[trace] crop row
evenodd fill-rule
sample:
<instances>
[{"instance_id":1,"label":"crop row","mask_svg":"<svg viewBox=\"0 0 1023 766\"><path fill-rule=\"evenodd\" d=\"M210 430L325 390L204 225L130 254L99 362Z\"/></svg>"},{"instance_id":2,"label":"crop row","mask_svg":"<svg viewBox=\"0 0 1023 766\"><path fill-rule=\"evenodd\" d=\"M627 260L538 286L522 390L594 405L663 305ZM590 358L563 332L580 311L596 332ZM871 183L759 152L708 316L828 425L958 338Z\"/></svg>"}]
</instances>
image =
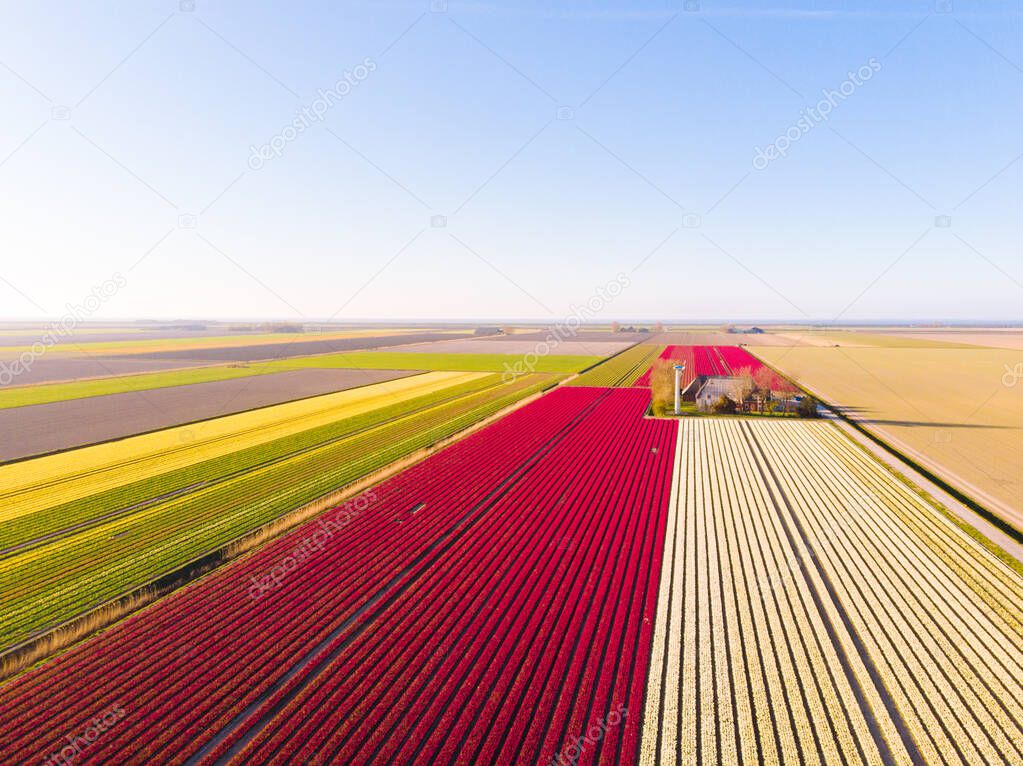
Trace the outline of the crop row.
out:
<instances>
[{"instance_id":1,"label":"crop row","mask_svg":"<svg viewBox=\"0 0 1023 766\"><path fill-rule=\"evenodd\" d=\"M391 396L341 404L332 395L308 413L296 413L289 404L278 414L279 407L209 421L193 432L170 429L178 435L157 433L117 442L117 453L107 456L87 456L92 466L84 472L69 471L48 482L27 483L20 492L13 489L5 501L34 504L0 526L0 550L26 546L44 536L56 536L107 518L148 507L154 499L165 500L311 450L430 408L498 386L497 376L473 376L466 382L448 378L447 385L393 391ZM89 478L98 472L109 488L89 490ZM153 435L170 441L164 452L143 440ZM69 462L84 460L78 453L114 445L98 445L69 453Z\"/></svg>"},{"instance_id":2,"label":"crop row","mask_svg":"<svg viewBox=\"0 0 1023 766\"><path fill-rule=\"evenodd\" d=\"M269 521L437 441L550 384L546 376L525 377L504 385L496 374L485 381L476 382L371 413L324 426L186 468L110 495L87 499L77 515L95 522L82 524L51 539L0 558L0 595L6 607L0 641L11 644L38 630L63 621L145 583L208 552ZM127 508L125 513L107 517L110 508ZM138 504L138 497L156 498L155 502Z\"/></svg>"},{"instance_id":3,"label":"crop row","mask_svg":"<svg viewBox=\"0 0 1023 766\"><path fill-rule=\"evenodd\" d=\"M632 385L637 375L648 368L656 357L661 347L655 344L645 343L631 347L608 359L572 380L568 385L583 386L623 387Z\"/></svg>"},{"instance_id":4,"label":"crop row","mask_svg":"<svg viewBox=\"0 0 1023 766\"><path fill-rule=\"evenodd\" d=\"M1003 603L1020 603L1023 581L827 424L744 421L688 421L681 424L644 721L641 762L645 764L706 763L1003 763L1023 760L1023 634Z\"/></svg>"},{"instance_id":5,"label":"crop row","mask_svg":"<svg viewBox=\"0 0 1023 766\"><path fill-rule=\"evenodd\" d=\"M261 702L272 704L307 677L336 644L356 628L360 610L375 594L383 594L396 572L415 573L423 551L445 539L471 510L482 504L600 399L603 392L593 389L558 390L415 465L355 500L279 538L256 554L236 562L0 688L0 761L17 755L39 761L61 744L61 737L116 702L128 712L117 728L83 755L82 762L149 763L181 759L182 753L211 743L216 732L234 733ZM267 588L267 574L279 573L317 531L323 544ZM52 732L52 742L38 734Z\"/></svg>"},{"instance_id":6,"label":"crop row","mask_svg":"<svg viewBox=\"0 0 1023 766\"><path fill-rule=\"evenodd\" d=\"M435 394L442 396L454 386L481 382L486 376L479 374L428 373L423 375L361 387L230 415L38 458L0 467L0 520L12 522L134 482L138 482L250 447L255 447L343 419L371 413L384 407ZM5 523L1 547L13 543L10 530L18 527Z\"/></svg>"},{"instance_id":7,"label":"crop row","mask_svg":"<svg viewBox=\"0 0 1023 766\"><path fill-rule=\"evenodd\" d=\"M641 707L668 489L674 424L641 420L647 397L640 392L620 390L608 394L585 420L543 457L469 532L391 605L237 754L242 763L342 762L347 763L549 763L593 727L601 734L581 748L577 763L632 761L637 743L637 714Z\"/></svg>"}]
</instances>

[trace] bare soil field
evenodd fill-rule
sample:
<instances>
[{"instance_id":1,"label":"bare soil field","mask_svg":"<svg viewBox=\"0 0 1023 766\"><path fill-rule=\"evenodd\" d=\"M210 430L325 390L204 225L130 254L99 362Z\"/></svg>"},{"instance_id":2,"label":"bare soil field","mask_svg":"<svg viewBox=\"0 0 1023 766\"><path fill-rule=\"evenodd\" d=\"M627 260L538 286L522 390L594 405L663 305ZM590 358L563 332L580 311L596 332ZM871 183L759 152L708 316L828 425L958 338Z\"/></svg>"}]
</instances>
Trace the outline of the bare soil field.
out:
<instances>
[{"instance_id":1,"label":"bare soil field","mask_svg":"<svg viewBox=\"0 0 1023 766\"><path fill-rule=\"evenodd\" d=\"M133 354L132 358L143 359L176 360L200 360L206 363L242 361L256 361L369 349L397 346L410 343L451 339L451 333L410 333L406 334L339 338L328 340L299 340L304 336L296 335L294 341L213 348L163 351Z\"/></svg>"},{"instance_id":2,"label":"bare soil field","mask_svg":"<svg viewBox=\"0 0 1023 766\"><path fill-rule=\"evenodd\" d=\"M414 375L415 371L325 369L303 369L244 378L101 396L0 410L0 461L8 461L133 435L187 423Z\"/></svg>"},{"instance_id":3,"label":"bare soil field","mask_svg":"<svg viewBox=\"0 0 1023 766\"><path fill-rule=\"evenodd\" d=\"M1015 377L1023 360L1022 352L1002 349L866 348L798 348L759 348L756 354L831 404L841 407L845 412L921 464L1016 527L1023 530L1023 377Z\"/></svg>"},{"instance_id":4,"label":"bare soil field","mask_svg":"<svg viewBox=\"0 0 1023 766\"><path fill-rule=\"evenodd\" d=\"M410 344L387 348L389 352L452 354L506 354L515 356L536 353L538 346L543 350L544 338L522 340L519 336L514 339L461 339ZM617 353L634 344L630 342L618 342L576 341L550 344L550 353L559 356L609 356Z\"/></svg>"},{"instance_id":5,"label":"bare soil field","mask_svg":"<svg viewBox=\"0 0 1023 766\"><path fill-rule=\"evenodd\" d=\"M0 387L33 385L38 383L68 381L87 378L108 377L203 366L212 363L206 360L158 359L131 357L74 357L44 356L35 360L28 369L8 380L6 376L0 376ZM10 364L12 360L0 358L0 363L5 362Z\"/></svg>"},{"instance_id":6,"label":"bare soil field","mask_svg":"<svg viewBox=\"0 0 1023 766\"><path fill-rule=\"evenodd\" d=\"M110 330L93 330L75 331L62 340L61 345L71 350L78 344L105 342L136 342L150 339L155 340L185 338L199 338L211 335L213 331L195 331L191 332L166 330L140 331L132 331L125 329L112 329ZM37 329L0 332L0 346L29 346L39 341L49 331L45 326Z\"/></svg>"},{"instance_id":7,"label":"bare soil field","mask_svg":"<svg viewBox=\"0 0 1023 766\"><path fill-rule=\"evenodd\" d=\"M639 333L617 332L594 330L582 330L569 337L562 338L562 343L591 343L598 342L635 343L649 338L651 333ZM554 330L529 330L522 332L517 332L510 335L487 337L486 340L505 341L516 341L527 340L536 342L546 340Z\"/></svg>"}]
</instances>

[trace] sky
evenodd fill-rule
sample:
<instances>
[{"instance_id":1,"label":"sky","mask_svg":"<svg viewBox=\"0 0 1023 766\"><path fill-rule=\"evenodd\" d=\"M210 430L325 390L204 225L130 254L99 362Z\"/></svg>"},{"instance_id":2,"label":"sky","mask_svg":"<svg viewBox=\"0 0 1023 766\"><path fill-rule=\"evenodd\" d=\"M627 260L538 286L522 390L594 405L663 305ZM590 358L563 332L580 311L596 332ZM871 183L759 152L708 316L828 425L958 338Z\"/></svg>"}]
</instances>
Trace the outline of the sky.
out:
<instances>
[{"instance_id":1,"label":"sky","mask_svg":"<svg viewBox=\"0 0 1023 766\"><path fill-rule=\"evenodd\" d=\"M881 2L718 2L714 0L615 2L246 2L227 0L97 2L62 1L0 5L0 318L261 318L289 320L654 320L721 321L1023 320L1023 215L1023 3L934 0Z\"/></svg>"}]
</instances>

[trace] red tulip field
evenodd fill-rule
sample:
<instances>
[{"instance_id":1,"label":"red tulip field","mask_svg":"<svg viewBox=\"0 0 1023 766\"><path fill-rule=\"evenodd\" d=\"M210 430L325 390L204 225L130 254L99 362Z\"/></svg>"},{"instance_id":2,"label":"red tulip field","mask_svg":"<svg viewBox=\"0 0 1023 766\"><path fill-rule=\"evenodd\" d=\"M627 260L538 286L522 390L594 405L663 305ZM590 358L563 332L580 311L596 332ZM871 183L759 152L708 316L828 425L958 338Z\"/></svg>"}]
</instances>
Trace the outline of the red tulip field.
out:
<instances>
[{"instance_id":1,"label":"red tulip field","mask_svg":"<svg viewBox=\"0 0 1023 766\"><path fill-rule=\"evenodd\" d=\"M38 762L67 743L40 736L40 731L68 732L116 704L128 714L77 758L77 763L304 763L509 761L521 750L547 761L597 726L602 736L584 747L586 759L613 763L636 751L654 614L676 429L674 423L642 419L648 396L642 390L581 388L559 389L392 478L350 502L17 679L0 691L0 761L12 762L13 754Z\"/></svg>"},{"instance_id":2,"label":"red tulip field","mask_svg":"<svg viewBox=\"0 0 1023 766\"><path fill-rule=\"evenodd\" d=\"M1023 624L1023 575L828 421L739 415L648 417L651 391L641 386L610 388L579 385L554 388L256 548L0 685L0 764L229 766L319 764L638 766L765 763L958 764L1023 762ZM685 360L689 376L764 372L746 349L725 346L669 346L660 358ZM621 381L618 368L598 373Z\"/></svg>"},{"instance_id":3,"label":"red tulip field","mask_svg":"<svg viewBox=\"0 0 1023 766\"><path fill-rule=\"evenodd\" d=\"M761 361L740 346L700 346L668 345L660 355L660 359L674 361L685 365L682 386L687 386L698 376L736 376L748 371L751 375L765 374L760 371L766 369L765 380L772 389L792 388L785 380L771 371ZM637 387L650 387L651 367L632 384Z\"/></svg>"}]
</instances>

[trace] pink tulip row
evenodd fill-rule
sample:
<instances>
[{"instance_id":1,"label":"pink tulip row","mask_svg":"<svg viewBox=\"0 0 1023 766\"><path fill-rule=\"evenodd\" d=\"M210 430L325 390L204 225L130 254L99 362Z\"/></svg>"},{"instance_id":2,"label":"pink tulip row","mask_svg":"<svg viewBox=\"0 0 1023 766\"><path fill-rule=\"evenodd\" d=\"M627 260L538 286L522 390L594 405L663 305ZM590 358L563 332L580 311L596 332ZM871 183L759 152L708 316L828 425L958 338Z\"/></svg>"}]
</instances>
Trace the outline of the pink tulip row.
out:
<instances>
[{"instance_id":1,"label":"pink tulip row","mask_svg":"<svg viewBox=\"0 0 1023 766\"><path fill-rule=\"evenodd\" d=\"M399 474L368 492L372 502L339 507L289 533L259 551L228 566L0 688L0 763L44 759L53 747L40 732L53 732L56 739L117 701L127 712L117 728L82 752L78 763L134 763L175 761L204 747L219 731L228 734L212 755L223 753L255 720L314 671L316 661L297 668L298 661L314 650L319 658L346 639L357 623L331 636L398 572L416 566L418 554L448 536L455 521L482 502L604 397L601 389L559 389ZM262 592L254 586L316 533L330 539L271 588ZM256 710L235 726L239 715L255 706Z\"/></svg>"},{"instance_id":2,"label":"pink tulip row","mask_svg":"<svg viewBox=\"0 0 1023 766\"><path fill-rule=\"evenodd\" d=\"M245 746L239 757L244 763L549 763L567 745L619 710L631 711L619 725L607 728L582 754L579 763L634 763L649 655L670 482L675 426L668 422L642 420L649 395L633 388L611 390L564 439L558 442L492 505L481 519L338 656Z\"/></svg>"}]
</instances>

